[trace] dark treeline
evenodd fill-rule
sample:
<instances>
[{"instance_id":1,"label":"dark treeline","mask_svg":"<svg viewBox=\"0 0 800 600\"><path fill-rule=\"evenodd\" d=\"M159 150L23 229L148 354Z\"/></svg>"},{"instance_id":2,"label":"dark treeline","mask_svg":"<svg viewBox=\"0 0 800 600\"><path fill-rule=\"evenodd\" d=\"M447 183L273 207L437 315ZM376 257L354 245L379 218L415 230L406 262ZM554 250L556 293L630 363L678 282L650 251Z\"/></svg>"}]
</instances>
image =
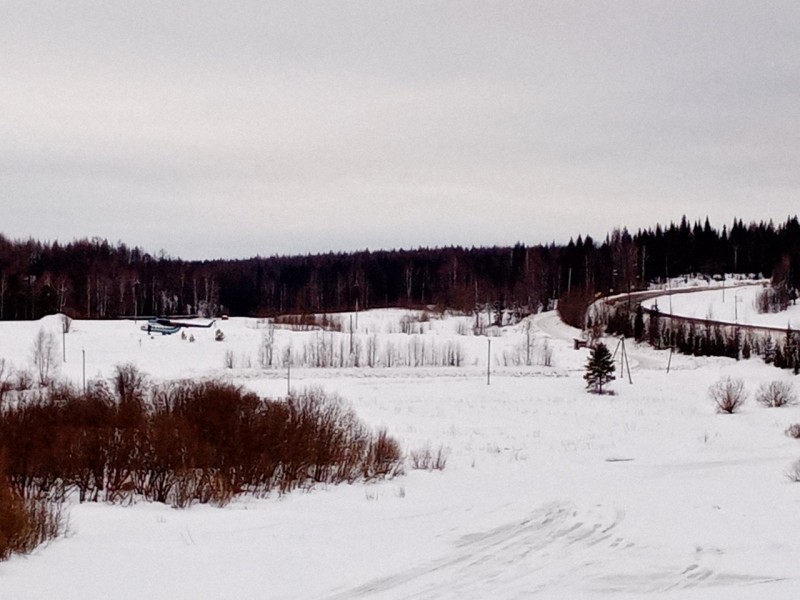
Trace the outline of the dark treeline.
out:
<instances>
[{"instance_id":1,"label":"dark treeline","mask_svg":"<svg viewBox=\"0 0 800 600\"><path fill-rule=\"evenodd\" d=\"M582 235L566 244L480 248L452 247L243 259L239 260L189 261L149 253L122 243L114 245L103 239L80 240L65 244L10 240L0 234L0 319L33 319L59 311L80 318L112 318L117 316L188 313L266 316L284 313L329 312L390 306L421 306L432 305L469 311L488 304L536 310L569 293L635 289L652 280L685 273L721 274L725 271L773 275L798 287L800 252L800 224L795 216L776 226L771 221L746 225L740 220L718 230L707 221L691 223L684 217L680 222L631 233L624 229L611 232L602 243Z\"/></svg>"}]
</instances>

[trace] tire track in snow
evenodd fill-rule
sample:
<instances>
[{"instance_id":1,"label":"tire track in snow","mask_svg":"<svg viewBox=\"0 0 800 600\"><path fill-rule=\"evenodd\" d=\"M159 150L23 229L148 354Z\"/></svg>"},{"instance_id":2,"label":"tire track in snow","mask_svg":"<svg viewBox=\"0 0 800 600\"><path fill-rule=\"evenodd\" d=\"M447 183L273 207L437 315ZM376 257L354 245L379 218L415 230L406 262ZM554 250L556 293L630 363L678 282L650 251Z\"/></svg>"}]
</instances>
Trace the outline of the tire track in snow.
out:
<instances>
[{"instance_id":1,"label":"tire track in snow","mask_svg":"<svg viewBox=\"0 0 800 600\"><path fill-rule=\"evenodd\" d=\"M375 597L421 598L478 598L497 597L498 590L506 590L513 595L545 590L573 576L577 554L584 566L596 564L611 552L621 552L632 548L633 544L616 535L615 529L625 516L623 512L600 508L588 514L581 514L571 504L549 504L535 511L525 519L512 521L494 528L465 535L454 542L452 552L444 557L376 579L329 597L330 600Z\"/></svg>"},{"instance_id":2,"label":"tire track in snow","mask_svg":"<svg viewBox=\"0 0 800 600\"><path fill-rule=\"evenodd\" d=\"M686 557L667 555L658 546L635 544L619 533L618 527L625 517L624 511L598 506L581 512L570 503L553 503L541 507L522 520L518 519L493 528L465 535L455 540L450 553L437 559L377 578L324 597L328 600L359 598L445 599L524 598L541 594L569 596L588 592L634 595L657 594L704 587L751 586L780 581L776 576L721 572L712 566L724 552L718 549L697 548L694 554Z\"/></svg>"}]
</instances>

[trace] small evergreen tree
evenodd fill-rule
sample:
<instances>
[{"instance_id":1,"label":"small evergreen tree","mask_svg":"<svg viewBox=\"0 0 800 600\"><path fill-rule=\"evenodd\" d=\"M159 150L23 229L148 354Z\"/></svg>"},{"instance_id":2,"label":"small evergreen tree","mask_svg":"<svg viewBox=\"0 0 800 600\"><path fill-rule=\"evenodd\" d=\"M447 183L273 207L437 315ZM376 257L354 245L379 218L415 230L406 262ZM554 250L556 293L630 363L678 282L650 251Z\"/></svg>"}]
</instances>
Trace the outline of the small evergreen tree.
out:
<instances>
[{"instance_id":1,"label":"small evergreen tree","mask_svg":"<svg viewBox=\"0 0 800 600\"><path fill-rule=\"evenodd\" d=\"M586 365L586 371L584 377L587 383L587 388L593 393L603 394L603 385L614 379L615 366L613 362L611 354L606 345L602 343L598 343L592 350L588 361Z\"/></svg>"}]
</instances>

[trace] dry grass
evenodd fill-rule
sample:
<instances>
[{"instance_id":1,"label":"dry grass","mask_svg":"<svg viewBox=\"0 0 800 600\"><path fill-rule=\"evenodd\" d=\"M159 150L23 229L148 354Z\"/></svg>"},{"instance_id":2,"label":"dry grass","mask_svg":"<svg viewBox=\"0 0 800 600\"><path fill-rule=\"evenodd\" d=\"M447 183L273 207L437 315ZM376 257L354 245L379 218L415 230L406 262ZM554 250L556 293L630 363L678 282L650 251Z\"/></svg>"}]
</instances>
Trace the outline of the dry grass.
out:
<instances>
[{"instance_id":1,"label":"dry grass","mask_svg":"<svg viewBox=\"0 0 800 600\"><path fill-rule=\"evenodd\" d=\"M409 456L412 470L443 470L446 466L448 453L442 445L434 452L429 445L419 449L411 451Z\"/></svg>"}]
</instances>

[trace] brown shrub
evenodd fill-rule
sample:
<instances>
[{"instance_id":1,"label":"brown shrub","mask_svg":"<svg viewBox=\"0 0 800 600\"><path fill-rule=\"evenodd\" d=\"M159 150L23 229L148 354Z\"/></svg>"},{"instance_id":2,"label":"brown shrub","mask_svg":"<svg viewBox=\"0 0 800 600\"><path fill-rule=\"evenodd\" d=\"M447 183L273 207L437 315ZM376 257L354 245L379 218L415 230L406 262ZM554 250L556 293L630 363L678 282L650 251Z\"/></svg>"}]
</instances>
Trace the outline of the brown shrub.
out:
<instances>
[{"instance_id":1,"label":"brown shrub","mask_svg":"<svg viewBox=\"0 0 800 600\"><path fill-rule=\"evenodd\" d=\"M0 463L0 560L5 560L12 554L27 554L41 544L57 537L65 531L66 523L61 504L45 498L24 498L11 486L4 472L4 465Z\"/></svg>"},{"instance_id":2,"label":"brown shrub","mask_svg":"<svg viewBox=\"0 0 800 600\"><path fill-rule=\"evenodd\" d=\"M137 385L129 385L137 373L118 369L114 393L102 382L93 382L84 394L66 386L54 386L0 410L0 450L8 456L9 483L24 498L59 497L76 491L79 501L131 502L138 498L184 507L199 502L223 505L240 493L267 495L274 489L284 492L321 483L336 483L392 476L403 471L399 445L384 430L372 435L345 402L314 388L283 401L265 399L232 385L213 382L180 382L155 388L146 399Z\"/></svg>"},{"instance_id":3,"label":"brown shrub","mask_svg":"<svg viewBox=\"0 0 800 600\"><path fill-rule=\"evenodd\" d=\"M394 439L390 437L385 429L381 429L373 438L369 446L369 450L365 464L364 476L369 479L373 478L394 477L402 474L402 452L399 443Z\"/></svg>"}]
</instances>

